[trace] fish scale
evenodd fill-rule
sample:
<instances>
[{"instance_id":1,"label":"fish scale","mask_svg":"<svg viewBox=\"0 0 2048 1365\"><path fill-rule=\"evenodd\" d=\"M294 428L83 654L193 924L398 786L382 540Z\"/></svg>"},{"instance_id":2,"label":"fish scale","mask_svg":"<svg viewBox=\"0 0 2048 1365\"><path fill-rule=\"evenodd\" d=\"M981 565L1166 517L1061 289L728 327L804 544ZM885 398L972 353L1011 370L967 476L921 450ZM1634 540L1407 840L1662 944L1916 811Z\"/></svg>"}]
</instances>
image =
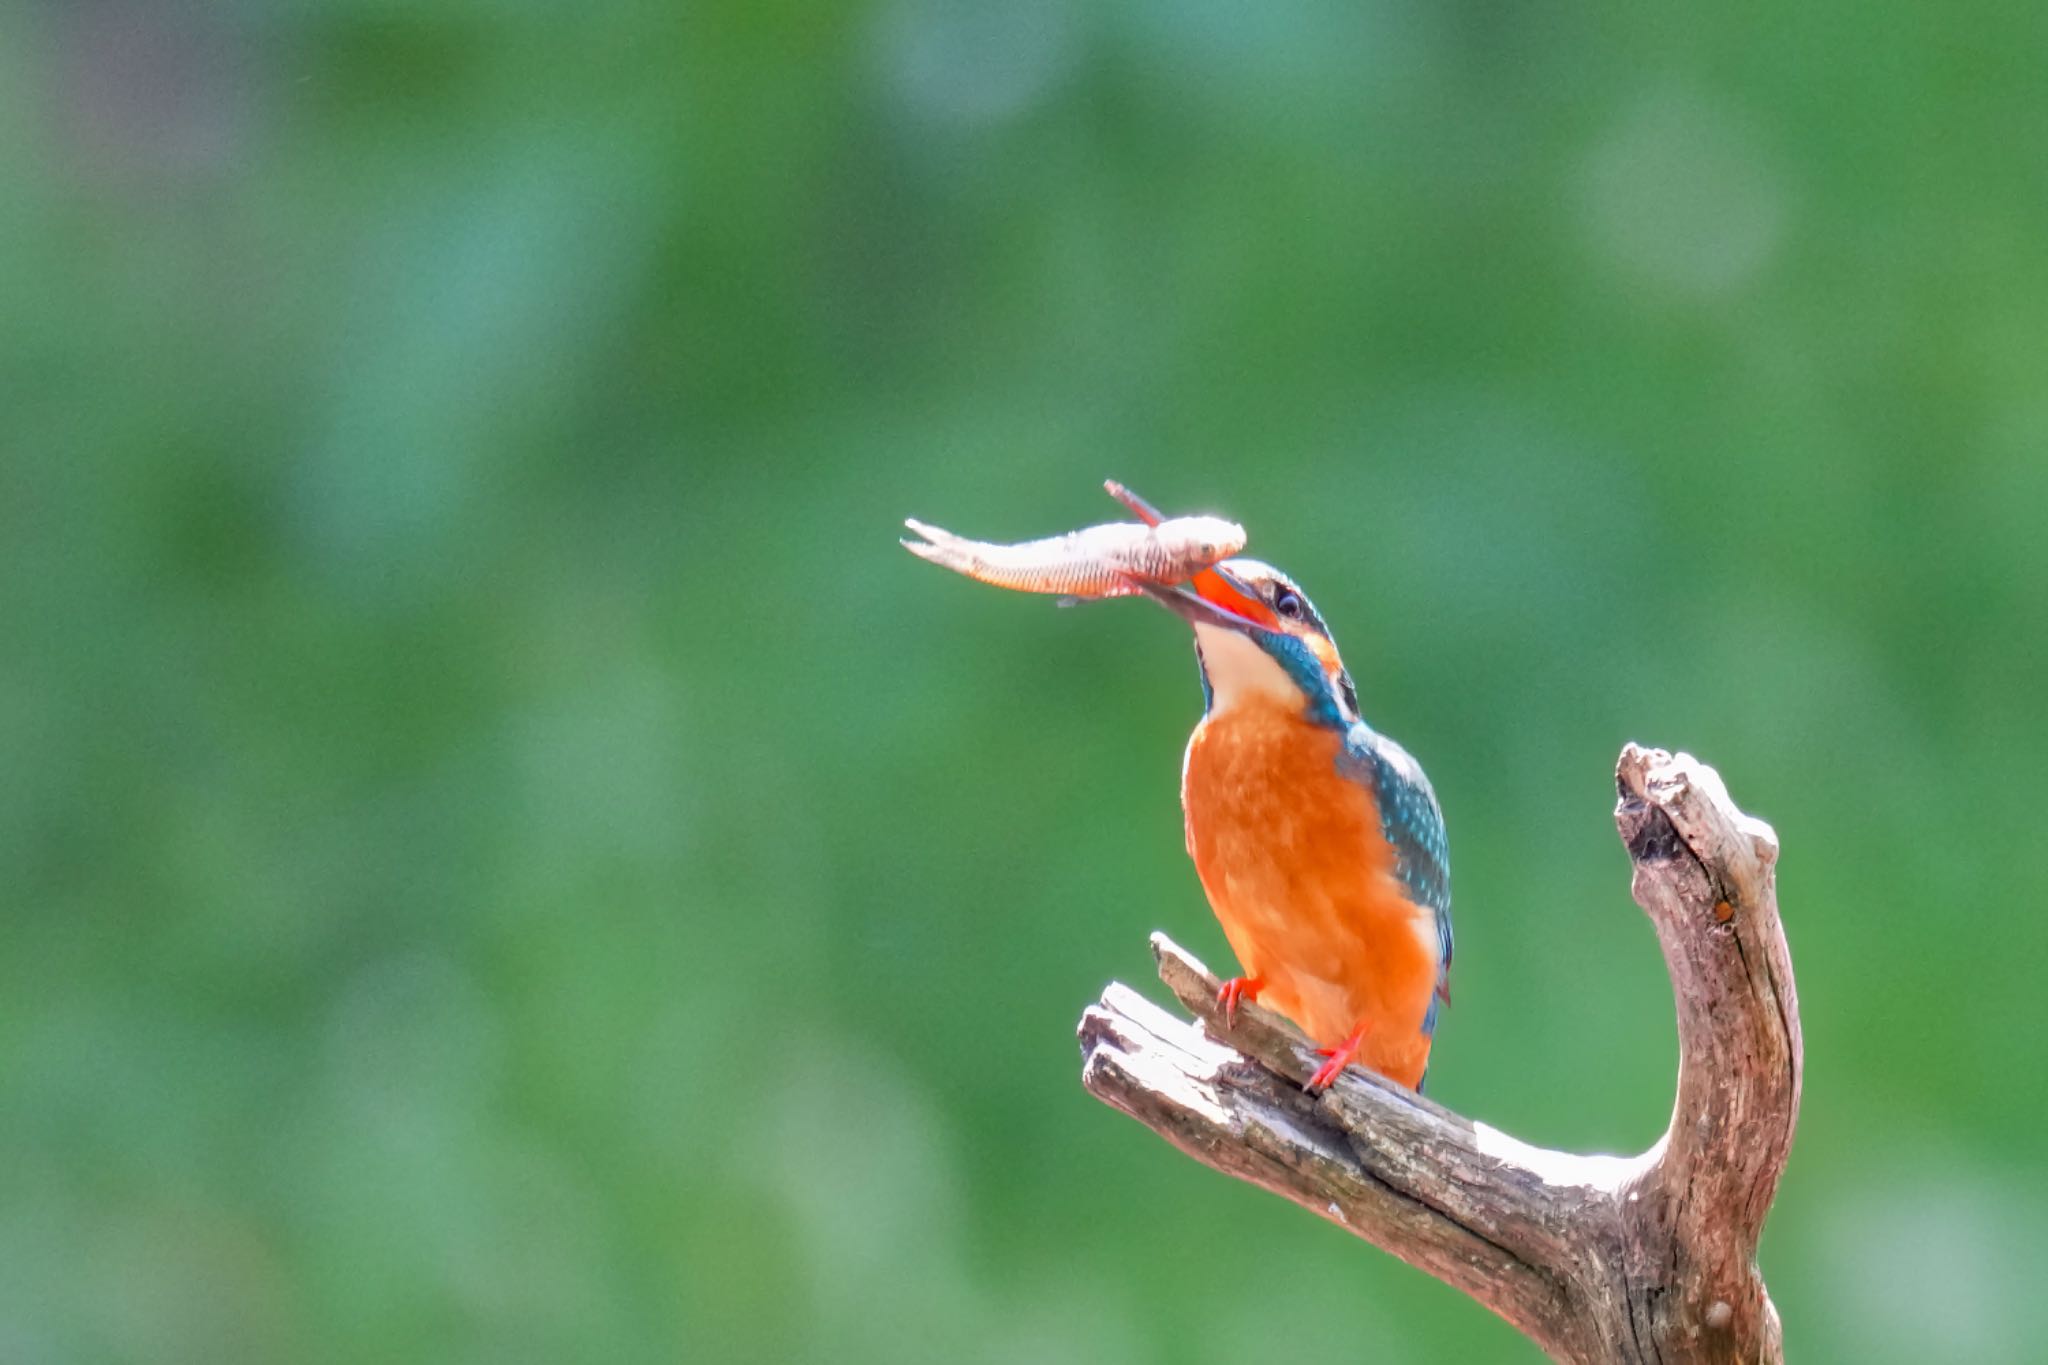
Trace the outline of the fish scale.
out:
<instances>
[{"instance_id":1,"label":"fish scale","mask_svg":"<svg viewBox=\"0 0 2048 1365\"><path fill-rule=\"evenodd\" d=\"M1013 544L972 540L910 518L904 524L924 540L900 542L913 554L982 582L1014 590L1083 598L1100 598L1136 594L1146 585L1165 586L1183 581L1242 551L1246 540L1242 527L1215 517L1164 518L1158 524L1106 523L1051 537Z\"/></svg>"}]
</instances>

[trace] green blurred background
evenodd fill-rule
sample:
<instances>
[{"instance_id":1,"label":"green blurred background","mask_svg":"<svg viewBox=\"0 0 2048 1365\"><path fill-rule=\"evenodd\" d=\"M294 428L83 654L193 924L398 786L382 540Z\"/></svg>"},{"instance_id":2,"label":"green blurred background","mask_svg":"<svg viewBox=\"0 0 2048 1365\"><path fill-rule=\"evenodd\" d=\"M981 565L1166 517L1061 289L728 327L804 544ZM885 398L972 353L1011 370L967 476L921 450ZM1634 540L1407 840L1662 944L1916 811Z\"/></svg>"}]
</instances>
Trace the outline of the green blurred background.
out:
<instances>
[{"instance_id":1,"label":"green blurred background","mask_svg":"<svg viewBox=\"0 0 2048 1365\"><path fill-rule=\"evenodd\" d=\"M1804 1122L1762 1254L1797 1359L2004 1362L2043 1353L2043 903L2041 657L2048 585L2048 162L2041 145L2048 9L2004 3L1677 7L1407 0L1270 8L1205 0L900 0L879 4L99 3L12 5L0 28L0 859L0 1360L13 1361L1523 1361L1535 1353L1487 1313L1328 1225L1198 1167L1080 1091L1073 1024L1109 976L1146 981L1155 926L1228 963L1181 846L1176 773L1200 701L1184 627L1138 602L1063 610L942 575L893 544L902 515L1003 539L1112 518L1106 474L1176 510L1225 512L1309 586L1344 644L1369 717L1423 758L1448 810L1461 954L1431 1081L1443 1101L1536 1142L1633 1151L1663 1129L1675 1056L1667 981L1610 823L1612 759L1627 738L1696 751L1777 831L1808 1046Z\"/></svg>"}]
</instances>

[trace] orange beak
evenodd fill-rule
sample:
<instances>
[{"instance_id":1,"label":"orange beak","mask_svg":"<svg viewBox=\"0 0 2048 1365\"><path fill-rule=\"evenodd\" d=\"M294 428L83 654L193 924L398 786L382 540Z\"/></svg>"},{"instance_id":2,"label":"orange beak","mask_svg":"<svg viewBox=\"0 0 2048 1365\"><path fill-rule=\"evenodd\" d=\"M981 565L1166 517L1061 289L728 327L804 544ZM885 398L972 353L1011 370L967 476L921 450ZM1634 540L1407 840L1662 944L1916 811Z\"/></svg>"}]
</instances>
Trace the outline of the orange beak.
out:
<instances>
[{"instance_id":1,"label":"orange beak","mask_svg":"<svg viewBox=\"0 0 2048 1365\"><path fill-rule=\"evenodd\" d=\"M1160 588L1147 585L1142 588L1150 596L1191 623L1219 626L1245 632L1279 629L1278 618L1237 580L1223 564L1195 574L1187 587Z\"/></svg>"},{"instance_id":2,"label":"orange beak","mask_svg":"<svg viewBox=\"0 0 2048 1365\"><path fill-rule=\"evenodd\" d=\"M1220 609L1255 625L1270 629L1279 629L1279 619L1267 606L1243 588L1235 577L1219 566L1198 573L1191 581L1194 590L1202 599Z\"/></svg>"}]
</instances>

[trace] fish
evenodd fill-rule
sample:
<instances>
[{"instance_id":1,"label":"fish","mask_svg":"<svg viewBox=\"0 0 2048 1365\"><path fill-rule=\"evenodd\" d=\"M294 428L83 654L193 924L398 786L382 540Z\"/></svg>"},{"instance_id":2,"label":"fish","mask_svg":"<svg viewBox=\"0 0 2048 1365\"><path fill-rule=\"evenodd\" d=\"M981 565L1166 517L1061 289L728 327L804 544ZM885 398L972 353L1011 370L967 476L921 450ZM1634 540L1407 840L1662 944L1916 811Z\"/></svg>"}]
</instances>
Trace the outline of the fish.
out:
<instances>
[{"instance_id":1,"label":"fish","mask_svg":"<svg viewBox=\"0 0 2048 1365\"><path fill-rule=\"evenodd\" d=\"M1154 524L1120 522L1095 525L1061 535L1019 543L995 543L965 538L915 519L906 519L905 525L923 539L900 541L913 554L976 580L1015 591L1054 594L1069 599L1094 599L1138 594L1146 585L1165 587L1184 581L1241 552L1247 542L1242 526L1213 516L1161 518Z\"/></svg>"}]
</instances>

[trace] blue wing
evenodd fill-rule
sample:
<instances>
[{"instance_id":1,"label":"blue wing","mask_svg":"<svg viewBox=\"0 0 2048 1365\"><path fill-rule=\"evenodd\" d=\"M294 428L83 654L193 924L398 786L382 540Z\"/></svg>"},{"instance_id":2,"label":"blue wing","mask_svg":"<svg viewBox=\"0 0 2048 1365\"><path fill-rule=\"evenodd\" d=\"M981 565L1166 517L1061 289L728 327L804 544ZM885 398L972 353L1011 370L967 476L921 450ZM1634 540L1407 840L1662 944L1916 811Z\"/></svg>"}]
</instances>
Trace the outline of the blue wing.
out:
<instances>
[{"instance_id":1,"label":"blue wing","mask_svg":"<svg viewBox=\"0 0 2048 1365\"><path fill-rule=\"evenodd\" d=\"M1441 1003L1448 998L1448 974L1454 950L1451 910L1447 841L1442 813L1430 783L1417 762L1399 744L1360 721L1349 726L1339 761L1340 772L1373 788L1385 835L1397 856L1396 872L1414 903L1432 909L1439 946L1438 984L1423 1024L1425 1032L1433 1032Z\"/></svg>"}]
</instances>

